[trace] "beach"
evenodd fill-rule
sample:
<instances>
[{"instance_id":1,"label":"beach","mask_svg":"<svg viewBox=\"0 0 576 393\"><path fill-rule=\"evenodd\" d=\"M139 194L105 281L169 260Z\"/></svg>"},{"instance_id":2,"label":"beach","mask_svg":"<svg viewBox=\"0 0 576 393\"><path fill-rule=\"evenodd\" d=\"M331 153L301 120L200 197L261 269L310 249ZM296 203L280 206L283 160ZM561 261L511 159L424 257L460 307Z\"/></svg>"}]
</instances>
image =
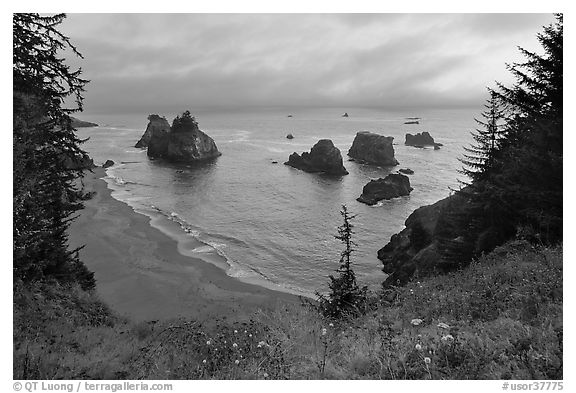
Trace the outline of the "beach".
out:
<instances>
[{"instance_id":1,"label":"beach","mask_svg":"<svg viewBox=\"0 0 576 393\"><path fill-rule=\"evenodd\" d=\"M177 241L150 225L150 218L133 210L130 206L113 198L103 178L106 174L102 168L95 168L92 173L86 172L83 182L86 190L95 194L85 202L85 208L79 212L79 217L73 221L69 229L69 241L72 249L84 245L79 257L96 276L98 296L117 313L135 320L153 320L183 317L202 321L218 318L245 320L257 310L277 307L279 303L300 303L299 297L241 281L227 275L223 269L201 259L184 255L178 251Z\"/></svg>"}]
</instances>

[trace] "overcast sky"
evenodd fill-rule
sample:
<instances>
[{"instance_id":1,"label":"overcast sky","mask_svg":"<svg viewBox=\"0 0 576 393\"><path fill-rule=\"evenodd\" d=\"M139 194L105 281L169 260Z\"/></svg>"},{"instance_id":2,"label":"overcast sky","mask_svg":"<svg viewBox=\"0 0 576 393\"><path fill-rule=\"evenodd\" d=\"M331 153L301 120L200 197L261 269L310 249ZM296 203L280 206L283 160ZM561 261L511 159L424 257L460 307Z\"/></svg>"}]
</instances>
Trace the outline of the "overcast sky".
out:
<instances>
[{"instance_id":1,"label":"overcast sky","mask_svg":"<svg viewBox=\"0 0 576 393\"><path fill-rule=\"evenodd\" d=\"M402 107L477 106L487 97L485 87L494 85L494 81L511 82L504 63L522 60L516 46L538 51L536 33L554 20L550 14L204 14L70 14L61 27L84 56L84 60L68 60L72 64L82 66L85 78L92 80L86 91L85 112L92 113L157 112L177 107L282 106L350 106Z\"/></svg>"}]
</instances>

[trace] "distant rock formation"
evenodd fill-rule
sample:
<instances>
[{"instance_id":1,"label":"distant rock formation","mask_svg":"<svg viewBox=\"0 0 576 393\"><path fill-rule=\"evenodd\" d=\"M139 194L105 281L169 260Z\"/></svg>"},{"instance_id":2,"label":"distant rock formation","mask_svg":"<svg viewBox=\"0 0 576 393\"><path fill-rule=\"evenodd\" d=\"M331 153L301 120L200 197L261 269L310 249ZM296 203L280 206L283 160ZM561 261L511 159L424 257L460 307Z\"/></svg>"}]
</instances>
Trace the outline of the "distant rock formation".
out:
<instances>
[{"instance_id":1,"label":"distant rock formation","mask_svg":"<svg viewBox=\"0 0 576 393\"><path fill-rule=\"evenodd\" d=\"M288 134L287 134L286 138L292 140L290 139L294 139L294 136L290 133Z\"/></svg>"},{"instance_id":2,"label":"distant rock formation","mask_svg":"<svg viewBox=\"0 0 576 393\"><path fill-rule=\"evenodd\" d=\"M77 118L70 116L71 122L71 126L74 128L94 127L96 127L99 125L98 124L81 120Z\"/></svg>"},{"instance_id":3,"label":"distant rock formation","mask_svg":"<svg viewBox=\"0 0 576 393\"><path fill-rule=\"evenodd\" d=\"M289 118L292 118L293 116L294 115L290 114L286 116Z\"/></svg>"},{"instance_id":4,"label":"distant rock formation","mask_svg":"<svg viewBox=\"0 0 576 393\"><path fill-rule=\"evenodd\" d=\"M385 199L390 199L407 195L414 189L410 185L409 179L407 176L400 174L390 174L385 178L381 178L377 180L372 180L364 186L362 194L357 200L360 202L370 205L375 205L379 201Z\"/></svg>"},{"instance_id":5,"label":"distant rock formation","mask_svg":"<svg viewBox=\"0 0 576 393\"><path fill-rule=\"evenodd\" d=\"M112 160L106 160L106 161L102 166L102 168L107 168L112 166L116 163Z\"/></svg>"},{"instance_id":6,"label":"distant rock formation","mask_svg":"<svg viewBox=\"0 0 576 393\"><path fill-rule=\"evenodd\" d=\"M407 121L403 123L405 124L419 124L419 121L415 120L411 121Z\"/></svg>"},{"instance_id":7,"label":"distant rock formation","mask_svg":"<svg viewBox=\"0 0 576 393\"><path fill-rule=\"evenodd\" d=\"M198 128L198 124L188 110L181 115L175 118L171 127L166 128L166 120L156 115L149 116L150 123L147 128L146 132L143 136L144 142L148 139L148 146L147 155L151 158L161 158L173 162L193 162L209 160L217 157L221 155L212 139ZM150 137L144 138L149 131Z\"/></svg>"},{"instance_id":8,"label":"distant rock formation","mask_svg":"<svg viewBox=\"0 0 576 393\"><path fill-rule=\"evenodd\" d=\"M348 113L346 112L341 116L344 117L349 117Z\"/></svg>"},{"instance_id":9,"label":"distant rock formation","mask_svg":"<svg viewBox=\"0 0 576 393\"><path fill-rule=\"evenodd\" d=\"M418 133L414 135L407 133L406 136L405 145L409 146L418 147L431 146L438 147L443 145L439 143L436 143L432 137L429 132L421 132L423 133Z\"/></svg>"},{"instance_id":10,"label":"distant rock formation","mask_svg":"<svg viewBox=\"0 0 576 393\"><path fill-rule=\"evenodd\" d=\"M335 147L332 141L328 139L322 139L313 146L310 152L303 152L301 156L295 152L289 156L289 160L283 164L311 173L321 172L332 175L347 175L348 172L343 165L342 155L339 149Z\"/></svg>"},{"instance_id":11,"label":"distant rock formation","mask_svg":"<svg viewBox=\"0 0 576 393\"><path fill-rule=\"evenodd\" d=\"M151 138L153 133L160 135L161 134L167 134L170 130L170 126L168 122L165 118L160 116L156 114L152 114L147 117L149 122L145 132L135 146L137 148L144 148L148 147Z\"/></svg>"},{"instance_id":12,"label":"distant rock formation","mask_svg":"<svg viewBox=\"0 0 576 393\"><path fill-rule=\"evenodd\" d=\"M401 173L410 175L414 174L414 171L412 169L408 168L403 168L398 171Z\"/></svg>"},{"instance_id":13,"label":"distant rock formation","mask_svg":"<svg viewBox=\"0 0 576 393\"><path fill-rule=\"evenodd\" d=\"M384 166L394 166L399 164L394 156L393 137L388 137L366 131L362 131L357 133L351 147L348 152L348 156L360 161L372 164Z\"/></svg>"}]
</instances>

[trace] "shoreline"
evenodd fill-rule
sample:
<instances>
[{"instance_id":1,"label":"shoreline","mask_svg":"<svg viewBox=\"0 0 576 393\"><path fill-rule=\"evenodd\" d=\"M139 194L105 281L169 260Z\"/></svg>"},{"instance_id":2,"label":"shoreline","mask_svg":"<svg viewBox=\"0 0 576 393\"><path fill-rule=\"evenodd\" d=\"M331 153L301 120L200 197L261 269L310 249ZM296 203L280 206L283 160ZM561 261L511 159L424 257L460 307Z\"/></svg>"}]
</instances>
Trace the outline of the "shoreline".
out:
<instances>
[{"instance_id":1,"label":"shoreline","mask_svg":"<svg viewBox=\"0 0 576 393\"><path fill-rule=\"evenodd\" d=\"M70 248L86 245L80 252L80 258L94 274L97 281L96 290L100 298L116 312L135 320L167 319L185 317L201 320L216 318L246 319L257 310L273 308L280 303L300 303L296 295L274 290L227 275L225 270L207 261L182 253L178 240L172 238L154 225L152 218L136 211L127 204L114 198L106 181L102 179L106 174L103 168L95 168L92 173L86 171L83 183L86 191L95 193L68 228Z\"/></svg>"}]
</instances>

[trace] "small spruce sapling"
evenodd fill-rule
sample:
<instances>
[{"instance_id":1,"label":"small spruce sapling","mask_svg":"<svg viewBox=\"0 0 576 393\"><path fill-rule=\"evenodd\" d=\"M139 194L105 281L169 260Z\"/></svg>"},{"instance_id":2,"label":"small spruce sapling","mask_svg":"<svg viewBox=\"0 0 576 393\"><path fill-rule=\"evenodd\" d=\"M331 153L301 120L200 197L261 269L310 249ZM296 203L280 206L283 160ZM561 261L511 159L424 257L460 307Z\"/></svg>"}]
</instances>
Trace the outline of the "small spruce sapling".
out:
<instances>
[{"instance_id":1,"label":"small spruce sapling","mask_svg":"<svg viewBox=\"0 0 576 393\"><path fill-rule=\"evenodd\" d=\"M360 288L357 283L355 275L351 265L351 255L355 250L354 246L356 245L352 239L354 225L350 222L357 216L349 214L347 207L344 204L340 212L343 218L343 224L338 227L338 234L334 237L341 241L345 247L341 254L340 261L340 265L337 271L339 273L338 277L329 276L330 280L329 287L331 292L327 295L317 294L319 300L321 313L327 317L338 318L347 315L361 314L366 303L366 297L367 287Z\"/></svg>"}]
</instances>

